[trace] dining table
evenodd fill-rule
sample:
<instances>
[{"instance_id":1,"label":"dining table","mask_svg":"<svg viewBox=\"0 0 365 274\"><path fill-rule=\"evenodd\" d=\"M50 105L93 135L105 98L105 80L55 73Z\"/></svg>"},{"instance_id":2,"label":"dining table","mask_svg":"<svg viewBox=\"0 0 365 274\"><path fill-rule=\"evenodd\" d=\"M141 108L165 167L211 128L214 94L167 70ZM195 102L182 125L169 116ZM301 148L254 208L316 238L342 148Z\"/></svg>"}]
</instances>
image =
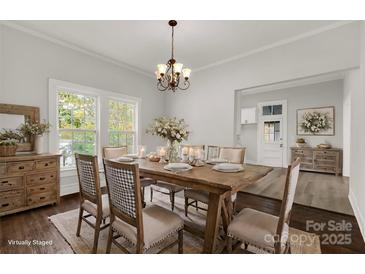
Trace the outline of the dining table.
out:
<instances>
[{"instance_id":1,"label":"dining table","mask_svg":"<svg viewBox=\"0 0 365 274\"><path fill-rule=\"evenodd\" d=\"M147 159L137 159L136 162L139 166L140 176L166 182L187 188L205 191L209 193L209 199L207 217L205 225L204 238L203 253L214 253L216 245L220 220L222 220L223 228L226 232L233 214L233 205L231 196L246 187L258 181L274 169L273 168L260 165L245 164L243 170L239 172L228 173L217 171L212 169L212 165L206 164L204 166L196 167L186 171L171 171L164 169L165 163L153 162Z\"/></svg>"}]
</instances>

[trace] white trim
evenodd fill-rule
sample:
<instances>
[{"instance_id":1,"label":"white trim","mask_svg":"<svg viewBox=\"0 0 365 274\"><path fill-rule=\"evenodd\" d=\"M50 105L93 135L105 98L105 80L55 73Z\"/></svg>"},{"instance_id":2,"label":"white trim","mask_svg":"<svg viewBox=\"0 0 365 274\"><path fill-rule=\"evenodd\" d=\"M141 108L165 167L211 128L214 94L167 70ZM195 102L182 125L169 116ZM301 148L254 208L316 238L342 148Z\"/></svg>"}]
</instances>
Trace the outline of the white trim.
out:
<instances>
[{"instance_id":1,"label":"white trim","mask_svg":"<svg viewBox=\"0 0 365 274\"><path fill-rule=\"evenodd\" d=\"M241 54L231 57L203 66L196 68L192 68L193 71L196 72L204 70L221 65L227 63L235 61L267 50L278 47L298 41L318 34L338 28L344 26L348 24L354 23L354 21L341 21L307 32L285 39L263 46Z\"/></svg>"},{"instance_id":2,"label":"white trim","mask_svg":"<svg viewBox=\"0 0 365 274\"><path fill-rule=\"evenodd\" d=\"M350 188L348 197L351 205L354 212L355 217L358 223L362 236L365 242L365 217L362 215L363 213L360 209L355 195L354 194Z\"/></svg>"},{"instance_id":3,"label":"white trim","mask_svg":"<svg viewBox=\"0 0 365 274\"><path fill-rule=\"evenodd\" d=\"M69 184L61 185L60 192L60 196L63 196L75 193L78 193L79 191L79 186L77 182L75 180L75 183Z\"/></svg>"},{"instance_id":4,"label":"white trim","mask_svg":"<svg viewBox=\"0 0 365 274\"><path fill-rule=\"evenodd\" d=\"M31 35L42 39L59 45L79 52L118 66L151 78L155 78L154 74L141 69L134 66L115 59L93 51L79 46L69 42L59 39L43 33L15 23L12 21L1 21L0 23L6 26Z\"/></svg>"},{"instance_id":5,"label":"white trim","mask_svg":"<svg viewBox=\"0 0 365 274\"><path fill-rule=\"evenodd\" d=\"M288 149L287 123L287 100L286 99L282 100L268 101L257 103L258 112L258 116L257 137L258 135L257 142L257 161L259 164L263 164L261 157L262 144L261 142L263 138L262 134L263 130L262 125L262 121L266 121L280 119L282 120L283 152L283 156L282 167L286 168L288 165L287 153ZM282 115L278 115L262 116L261 111L262 107L268 105L279 105L280 103L282 106Z\"/></svg>"}]
</instances>

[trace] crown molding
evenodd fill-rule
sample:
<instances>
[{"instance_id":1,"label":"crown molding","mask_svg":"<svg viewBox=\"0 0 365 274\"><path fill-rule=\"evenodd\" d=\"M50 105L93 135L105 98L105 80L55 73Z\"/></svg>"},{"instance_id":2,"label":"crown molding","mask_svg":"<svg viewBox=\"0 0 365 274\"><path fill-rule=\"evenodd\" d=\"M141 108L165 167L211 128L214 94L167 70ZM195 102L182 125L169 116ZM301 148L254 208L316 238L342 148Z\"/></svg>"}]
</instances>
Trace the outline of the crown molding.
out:
<instances>
[{"instance_id":1,"label":"crown molding","mask_svg":"<svg viewBox=\"0 0 365 274\"><path fill-rule=\"evenodd\" d=\"M38 31L33 30L29 28L22 26L10 21L0 21L0 25L1 24L6 26L31 35L51 42L70 49L77 51L90 56L94 57L98 59L115 65L122 68L127 69L136 73L146 76L150 78L155 78L152 74L147 72L132 65L128 64L107 56L100 54L88 49L78 46L74 44L51 36Z\"/></svg>"},{"instance_id":2,"label":"crown molding","mask_svg":"<svg viewBox=\"0 0 365 274\"><path fill-rule=\"evenodd\" d=\"M348 24L356 22L352 20L351 21L342 21L331 24L317 29L284 39L276 42L244 53L231 57L203 66L197 68L193 68L194 73L201 71L227 63L241 59L264 51L278 47L298 41L318 34L331 30L341 27Z\"/></svg>"}]
</instances>

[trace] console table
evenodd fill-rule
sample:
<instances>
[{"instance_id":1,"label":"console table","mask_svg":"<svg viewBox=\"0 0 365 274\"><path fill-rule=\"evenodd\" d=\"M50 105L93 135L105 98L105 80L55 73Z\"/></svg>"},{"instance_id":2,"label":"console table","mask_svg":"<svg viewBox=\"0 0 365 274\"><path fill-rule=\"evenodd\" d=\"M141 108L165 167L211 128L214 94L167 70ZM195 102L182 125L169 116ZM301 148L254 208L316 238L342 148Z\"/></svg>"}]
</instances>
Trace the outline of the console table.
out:
<instances>
[{"instance_id":1,"label":"console table","mask_svg":"<svg viewBox=\"0 0 365 274\"><path fill-rule=\"evenodd\" d=\"M300 169L306 171L320 172L327 173L332 173L336 175L336 176L342 173L342 149L333 148L329 149L322 149L310 147L291 147L291 160L294 161L298 156L301 160L301 164Z\"/></svg>"}]
</instances>

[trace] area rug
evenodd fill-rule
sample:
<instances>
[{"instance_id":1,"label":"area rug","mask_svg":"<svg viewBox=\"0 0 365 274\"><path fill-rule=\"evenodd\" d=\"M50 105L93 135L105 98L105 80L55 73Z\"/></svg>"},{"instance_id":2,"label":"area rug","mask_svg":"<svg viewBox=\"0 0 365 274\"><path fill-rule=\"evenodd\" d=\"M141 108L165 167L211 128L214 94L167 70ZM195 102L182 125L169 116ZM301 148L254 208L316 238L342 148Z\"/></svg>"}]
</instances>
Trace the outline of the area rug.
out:
<instances>
[{"instance_id":1,"label":"area rug","mask_svg":"<svg viewBox=\"0 0 365 274\"><path fill-rule=\"evenodd\" d=\"M49 219L58 230L71 247L75 253L80 254L90 253L93 244L94 230L84 222L82 222L81 233L80 237L76 237L76 231L78 219L78 209L77 209L51 216ZM290 228L291 249L291 253L296 254L317 254L321 253L319 236L292 228ZM186 220L193 222L199 226L204 227L205 223L205 211L200 210L198 211L190 207L188 217L184 216L184 201L183 197L176 197L175 202L175 208L174 212L178 214ZM184 254L197 254L202 252L203 243L203 239L184 230ZM105 253L109 227L100 232L98 248L98 253ZM155 193L153 203L169 209L170 205L168 197L160 194ZM161 246L166 246L171 242L176 240L176 238L171 238L164 242L159 246L148 251L151 254L157 253ZM163 252L169 254L177 254L177 244ZM114 245L112 245L111 253L124 253ZM264 253L256 249L250 245L247 250L254 253ZM133 253L133 247L126 242L121 243Z\"/></svg>"}]
</instances>

